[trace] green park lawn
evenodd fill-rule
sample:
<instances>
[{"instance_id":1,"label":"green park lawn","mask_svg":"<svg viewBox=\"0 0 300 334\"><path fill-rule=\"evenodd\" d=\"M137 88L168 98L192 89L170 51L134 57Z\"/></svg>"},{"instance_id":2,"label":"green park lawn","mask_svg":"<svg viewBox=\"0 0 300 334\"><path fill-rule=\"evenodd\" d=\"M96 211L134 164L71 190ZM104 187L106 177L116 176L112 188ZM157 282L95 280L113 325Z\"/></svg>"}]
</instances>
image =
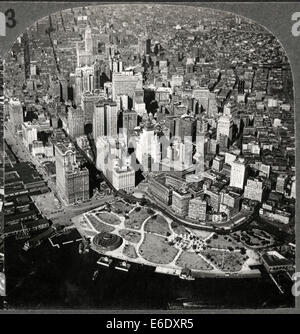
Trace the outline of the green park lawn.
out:
<instances>
[{"instance_id":1,"label":"green park lawn","mask_svg":"<svg viewBox=\"0 0 300 334\"><path fill-rule=\"evenodd\" d=\"M253 228L252 230L241 231L237 231L233 233L233 238L248 247L258 248L262 248L267 246L271 246L275 244L276 242L275 238L272 235L265 231L258 229Z\"/></svg>"},{"instance_id":2,"label":"green park lawn","mask_svg":"<svg viewBox=\"0 0 300 334\"><path fill-rule=\"evenodd\" d=\"M120 218L115 214L110 212L103 211L96 214L96 216L101 220L106 223L113 225L119 225L121 222Z\"/></svg>"},{"instance_id":3,"label":"green park lawn","mask_svg":"<svg viewBox=\"0 0 300 334\"><path fill-rule=\"evenodd\" d=\"M211 270L214 268L208 263L200 256L198 254L185 251L183 251L180 255L176 262L177 265L181 267L186 268L185 267L192 270Z\"/></svg>"},{"instance_id":4,"label":"green park lawn","mask_svg":"<svg viewBox=\"0 0 300 334\"><path fill-rule=\"evenodd\" d=\"M146 232L155 233L164 236L169 236L171 233L171 229L170 231L169 225L166 219L162 216L158 214L150 218L146 223L144 227L144 229Z\"/></svg>"},{"instance_id":5,"label":"green park lawn","mask_svg":"<svg viewBox=\"0 0 300 334\"><path fill-rule=\"evenodd\" d=\"M101 221L91 214L87 215L86 216L88 220L98 232L108 232L110 233L114 231L116 229L112 226L110 226L101 222Z\"/></svg>"},{"instance_id":6,"label":"green park lawn","mask_svg":"<svg viewBox=\"0 0 300 334\"><path fill-rule=\"evenodd\" d=\"M117 201L111 204L111 210L116 213L122 215L128 214L131 209L132 209L132 205L128 204L129 203L125 203L122 201Z\"/></svg>"},{"instance_id":7,"label":"green park lawn","mask_svg":"<svg viewBox=\"0 0 300 334\"><path fill-rule=\"evenodd\" d=\"M209 247L213 248L224 249L228 249L228 247L236 248L236 243L233 238L232 238L228 235L221 235L214 233L210 239L206 240L207 243Z\"/></svg>"},{"instance_id":8,"label":"green park lawn","mask_svg":"<svg viewBox=\"0 0 300 334\"><path fill-rule=\"evenodd\" d=\"M124 255L130 258L135 259L139 256L137 254L134 246L129 244L126 244L123 249L123 255Z\"/></svg>"},{"instance_id":9,"label":"green park lawn","mask_svg":"<svg viewBox=\"0 0 300 334\"><path fill-rule=\"evenodd\" d=\"M177 234L179 235L183 234L187 234L189 233L187 229L183 226L178 224L179 223L173 222L172 221L171 226L172 230Z\"/></svg>"},{"instance_id":10,"label":"green park lawn","mask_svg":"<svg viewBox=\"0 0 300 334\"><path fill-rule=\"evenodd\" d=\"M143 242L139 249L139 254L146 260L156 264L167 264L171 262L179 251L174 247L169 245L165 238L153 234L145 233Z\"/></svg>"},{"instance_id":11,"label":"green park lawn","mask_svg":"<svg viewBox=\"0 0 300 334\"><path fill-rule=\"evenodd\" d=\"M125 227L137 230L139 230L141 227L146 218L148 218L150 215L147 210L146 208L137 207L131 212L130 213L127 217L125 215Z\"/></svg>"},{"instance_id":12,"label":"green park lawn","mask_svg":"<svg viewBox=\"0 0 300 334\"><path fill-rule=\"evenodd\" d=\"M239 252L235 252L218 250L205 250L201 251L202 256L203 255L218 268L223 271L226 272L237 272L241 270L243 264L247 259L247 255L243 255Z\"/></svg>"},{"instance_id":13,"label":"green park lawn","mask_svg":"<svg viewBox=\"0 0 300 334\"><path fill-rule=\"evenodd\" d=\"M141 238L141 234L138 232L125 229L121 229L123 230L119 230L119 235L124 239L127 241L134 243L138 243L139 242Z\"/></svg>"}]
</instances>

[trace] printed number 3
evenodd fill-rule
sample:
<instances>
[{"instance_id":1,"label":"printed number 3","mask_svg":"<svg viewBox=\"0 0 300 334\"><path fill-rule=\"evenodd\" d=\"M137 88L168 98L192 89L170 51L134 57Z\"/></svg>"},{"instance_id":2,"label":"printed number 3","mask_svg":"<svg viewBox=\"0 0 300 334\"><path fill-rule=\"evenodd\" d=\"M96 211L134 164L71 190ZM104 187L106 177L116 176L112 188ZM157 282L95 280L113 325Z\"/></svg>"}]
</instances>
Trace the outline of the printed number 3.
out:
<instances>
[{"instance_id":1,"label":"printed number 3","mask_svg":"<svg viewBox=\"0 0 300 334\"><path fill-rule=\"evenodd\" d=\"M12 10L11 8L5 11L5 15L7 20L6 22L6 26L9 28L12 28L16 26L15 12L13 8Z\"/></svg>"},{"instance_id":2,"label":"printed number 3","mask_svg":"<svg viewBox=\"0 0 300 334\"><path fill-rule=\"evenodd\" d=\"M292 21L297 21L293 24L292 29L292 35L295 37L299 37L300 35L300 12L297 12L293 13L292 17Z\"/></svg>"}]
</instances>

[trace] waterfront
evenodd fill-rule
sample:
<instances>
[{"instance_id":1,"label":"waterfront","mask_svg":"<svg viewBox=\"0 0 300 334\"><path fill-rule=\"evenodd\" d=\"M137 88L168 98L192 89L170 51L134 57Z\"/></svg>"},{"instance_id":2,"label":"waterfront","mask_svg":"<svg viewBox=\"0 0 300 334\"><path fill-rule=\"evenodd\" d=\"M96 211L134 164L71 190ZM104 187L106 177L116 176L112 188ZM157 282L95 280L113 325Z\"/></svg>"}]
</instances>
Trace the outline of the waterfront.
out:
<instances>
[{"instance_id":1,"label":"waterfront","mask_svg":"<svg viewBox=\"0 0 300 334\"><path fill-rule=\"evenodd\" d=\"M128 273L109 268L105 269L96 264L99 257L96 253L92 252L82 255L78 255L78 244L65 246L61 249L53 248L46 240L40 247L24 252L21 248L23 243L7 239L7 262L6 272L8 279L7 293L8 291L7 305L9 309L19 308L42 309L50 309L54 308L71 309L168 309L168 305L173 304L177 298L183 298L194 303L196 309L207 308L265 308L294 307L293 295L281 295L275 286L270 280L256 279L198 279L194 281L186 281L172 276L155 273L147 267L133 266ZM95 281L91 280L96 269L100 269L100 273Z\"/></svg>"}]
</instances>

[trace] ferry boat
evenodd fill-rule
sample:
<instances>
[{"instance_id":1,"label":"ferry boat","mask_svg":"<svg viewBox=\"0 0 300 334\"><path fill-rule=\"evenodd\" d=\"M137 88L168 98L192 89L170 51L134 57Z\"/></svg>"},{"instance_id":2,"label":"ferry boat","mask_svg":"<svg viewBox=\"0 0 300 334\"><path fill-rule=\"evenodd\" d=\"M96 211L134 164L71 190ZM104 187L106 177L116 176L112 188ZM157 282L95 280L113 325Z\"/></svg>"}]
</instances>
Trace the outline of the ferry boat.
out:
<instances>
[{"instance_id":1,"label":"ferry boat","mask_svg":"<svg viewBox=\"0 0 300 334\"><path fill-rule=\"evenodd\" d=\"M131 265L125 261L121 261L123 262L119 262L115 267L115 269L116 269L128 272L129 269Z\"/></svg>"},{"instance_id":2,"label":"ferry boat","mask_svg":"<svg viewBox=\"0 0 300 334\"><path fill-rule=\"evenodd\" d=\"M195 280L195 277L193 277L190 269L186 268L182 269L182 270L179 276L180 279L189 280Z\"/></svg>"},{"instance_id":3,"label":"ferry boat","mask_svg":"<svg viewBox=\"0 0 300 334\"><path fill-rule=\"evenodd\" d=\"M182 298L178 298L174 301L172 301L168 302L168 309L171 310L179 310L184 308L183 304L188 301L188 299L183 297Z\"/></svg>"},{"instance_id":4,"label":"ferry boat","mask_svg":"<svg viewBox=\"0 0 300 334\"><path fill-rule=\"evenodd\" d=\"M113 259L110 258L106 256L103 256L102 258L101 256L97 262L97 264L107 267L109 267L113 260Z\"/></svg>"},{"instance_id":5,"label":"ferry boat","mask_svg":"<svg viewBox=\"0 0 300 334\"><path fill-rule=\"evenodd\" d=\"M92 280L95 281L98 277L100 273L99 269L98 271L97 269L93 274Z\"/></svg>"},{"instance_id":6,"label":"ferry boat","mask_svg":"<svg viewBox=\"0 0 300 334\"><path fill-rule=\"evenodd\" d=\"M79 254L84 254L89 252L90 248L89 244L86 242L82 241L81 243L80 241L78 248L79 246L78 250Z\"/></svg>"}]
</instances>

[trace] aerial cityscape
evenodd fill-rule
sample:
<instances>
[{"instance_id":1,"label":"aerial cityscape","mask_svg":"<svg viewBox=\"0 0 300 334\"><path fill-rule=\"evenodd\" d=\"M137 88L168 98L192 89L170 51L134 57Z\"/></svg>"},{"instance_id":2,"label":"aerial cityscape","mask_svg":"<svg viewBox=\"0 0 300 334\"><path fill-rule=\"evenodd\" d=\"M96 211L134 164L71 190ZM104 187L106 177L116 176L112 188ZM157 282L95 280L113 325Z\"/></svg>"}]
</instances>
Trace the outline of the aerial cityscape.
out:
<instances>
[{"instance_id":1,"label":"aerial cityscape","mask_svg":"<svg viewBox=\"0 0 300 334\"><path fill-rule=\"evenodd\" d=\"M1 207L4 217L0 232L0 272L6 292L6 307L79 307L128 309L136 307L157 308L292 307L295 301L291 294L292 276L295 270L295 132L293 84L291 69L287 55L275 36L258 24L232 13L191 6L154 4L120 4L73 8L50 14L29 27L16 41L4 58L4 95L1 121L4 125L3 159L1 163ZM206 288L210 281L216 292ZM158 285L165 291L159 294ZM5 264L3 242L5 238Z\"/></svg>"}]
</instances>

